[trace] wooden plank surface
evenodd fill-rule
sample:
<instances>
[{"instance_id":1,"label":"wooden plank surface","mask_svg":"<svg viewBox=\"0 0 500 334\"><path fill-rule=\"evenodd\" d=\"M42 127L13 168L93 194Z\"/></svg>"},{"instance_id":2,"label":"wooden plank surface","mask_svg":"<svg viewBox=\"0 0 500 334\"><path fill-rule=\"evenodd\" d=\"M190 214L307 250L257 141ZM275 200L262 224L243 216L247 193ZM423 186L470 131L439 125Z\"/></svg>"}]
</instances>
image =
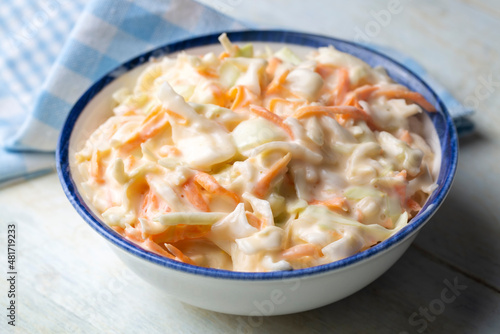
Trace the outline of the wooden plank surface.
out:
<instances>
[{"instance_id":1,"label":"wooden plank surface","mask_svg":"<svg viewBox=\"0 0 500 334\"><path fill-rule=\"evenodd\" d=\"M463 102L477 98L477 112L473 119L478 129L477 134L461 140L459 169L455 183L446 202L420 234L415 243L397 264L371 285L343 301L315 310L294 315L255 319L252 323L246 318L215 313L188 306L160 293L129 271L117 258L102 238L92 231L74 211L64 196L55 174L0 190L0 250L5 248L6 222L17 222L19 232L18 333L137 333L137 328L146 333L232 333L245 328L254 333L320 333L333 331L343 333L500 333L500 210L498 206L500 194L500 86L493 85L488 92L482 83L491 75L493 82L500 82L500 44L497 37L500 30L500 5L494 0L400 1L404 10L391 18L390 22L371 38L371 42L388 45L412 55L456 96ZM272 2L279 10L270 8L270 3L263 0L210 0L211 5L231 4L225 7L226 13L245 21L354 39L358 28L363 30L374 18L373 13L386 9L389 1L320 1L308 2L277 0ZM452 303L444 303L440 294L455 280L464 288ZM441 314L424 316L425 308L439 312L441 303L444 307ZM0 291L5 291L7 282L1 278ZM261 321L262 325L255 328L246 325ZM4 308L6 297L1 297L0 308ZM0 332L4 334L5 322L1 321ZM477 95L477 91L488 94Z\"/></svg>"}]
</instances>

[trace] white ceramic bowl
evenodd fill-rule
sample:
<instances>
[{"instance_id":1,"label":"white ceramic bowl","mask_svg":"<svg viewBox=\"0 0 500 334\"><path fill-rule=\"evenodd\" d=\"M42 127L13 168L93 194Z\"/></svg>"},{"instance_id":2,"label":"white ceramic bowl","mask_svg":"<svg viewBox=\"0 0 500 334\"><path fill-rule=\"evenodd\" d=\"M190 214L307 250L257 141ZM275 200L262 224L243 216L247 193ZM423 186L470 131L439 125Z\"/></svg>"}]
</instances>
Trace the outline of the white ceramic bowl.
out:
<instances>
[{"instance_id":1,"label":"white ceramic bowl","mask_svg":"<svg viewBox=\"0 0 500 334\"><path fill-rule=\"evenodd\" d=\"M456 170L458 151L456 132L452 121L444 105L427 85L408 69L383 55L350 42L320 36L281 31L246 31L227 34L233 42L253 42L256 49L265 45L278 48L285 44L299 54L321 46L333 45L340 50L357 56L372 66L383 65L394 80L422 94L437 108L437 112L428 115L429 136L434 143L434 148L441 151L441 165L437 183L438 187L419 214L405 227L390 238L367 250L337 262L301 270L264 273L245 273L198 267L174 261L142 249L119 235L101 221L96 211L81 195L80 182L75 166L74 153L80 149L87 138L111 113L111 93L124 85L132 86L135 78L150 58L185 50L197 55L212 51L221 51L216 34L183 41L160 48L129 61L101 79L84 94L72 109L62 131L57 152L58 173L64 190L71 203L88 224L107 240L122 261L143 278L168 294L186 303L210 310L238 315L260 316L287 314L316 308L339 300L361 289L377 278L396 262L410 245L420 229L430 218L439 207L449 190Z\"/></svg>"}]
</instances>

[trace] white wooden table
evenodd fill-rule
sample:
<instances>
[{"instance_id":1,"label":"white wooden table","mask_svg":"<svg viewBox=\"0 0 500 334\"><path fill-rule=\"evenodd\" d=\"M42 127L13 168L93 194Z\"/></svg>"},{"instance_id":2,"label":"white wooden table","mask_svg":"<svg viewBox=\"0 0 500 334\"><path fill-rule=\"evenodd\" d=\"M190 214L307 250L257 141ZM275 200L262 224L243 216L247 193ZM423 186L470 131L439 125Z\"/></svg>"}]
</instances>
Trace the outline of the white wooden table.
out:
<instances>
[{"instance_id":1,"label":"white wooden table","mask_svg":"<svg viewBox=\"0 0 500 334\"><path fill-rule=\"evenodd\" d=\"M477 112L473 119L477 128L477 134L461 139L459 168L454 186L445 203L399 262L383 276L363 290L337 303L305 313L265 318L254 333L500 333L500 177L500 4L497 0L425 1L401 0L398 12L377 21L373 13L389 9L388 1L311 1L307 2L278 0L269 3L264 0L203 0L241 20L264 25L331 35L351 40L364 33L371 42L388 45L412 55L456 96L462 101L477 105ZM0 190L0 240L2 276L0 280L0 333L13 329L6 326L6 298L7 283L5 279L6 228L7 222L16 222L18 229L17 333L234 333L241 325L242 317L215 313L188 306L160 293L136 276L121 263L102 238L92 231L74 211L62 192L56 175L53 174ZM485 86L484 80L493 80L493 85ZM458 283L455 293L449 286Z\"/></svg>"}]
</instances>

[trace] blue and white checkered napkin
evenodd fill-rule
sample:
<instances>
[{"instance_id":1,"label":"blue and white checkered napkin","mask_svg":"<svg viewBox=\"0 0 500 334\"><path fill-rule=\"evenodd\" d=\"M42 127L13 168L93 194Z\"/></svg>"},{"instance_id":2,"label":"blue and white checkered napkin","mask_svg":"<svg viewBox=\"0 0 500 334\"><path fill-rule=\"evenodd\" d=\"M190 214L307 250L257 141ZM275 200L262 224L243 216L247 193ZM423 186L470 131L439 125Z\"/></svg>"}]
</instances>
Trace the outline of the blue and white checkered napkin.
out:
<instances>
[{"instance_id":1,"label":"blue and white checkered napkin","mask_svg":"<svg viewBox=\"0 0 500 334\"><path fill-rule=\"evenodd\" d=\"M58 134L71 107L92 83L124 61L155 47L192 36L245 28L238 22L191 0L93 0L84 7L85 0L16 0L0 6L0 28L4 35L0 40L0 130L0 186L45 173L54 169L54 155ZM435 83L435 88L454 116L461 117L469 113L445 90ZM396 55L399 60L430 81L423 70L410 59Z\"/></svg>"}]
</instances>

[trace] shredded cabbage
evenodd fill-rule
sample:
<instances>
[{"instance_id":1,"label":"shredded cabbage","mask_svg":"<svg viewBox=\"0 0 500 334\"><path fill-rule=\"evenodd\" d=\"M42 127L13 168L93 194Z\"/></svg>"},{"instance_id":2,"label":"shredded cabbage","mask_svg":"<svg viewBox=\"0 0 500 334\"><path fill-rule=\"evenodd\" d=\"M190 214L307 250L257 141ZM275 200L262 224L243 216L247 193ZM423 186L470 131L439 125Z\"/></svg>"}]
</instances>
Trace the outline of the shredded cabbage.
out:
<instances>
[{"instance_id":1,"label":"shredded cabbage","mask_svg":"<svg viewBox=\"0 0 500 334\"><path fill-rule=\"evenodd\" d=\"M373 68L358 58L329 47L312 50L304 59L288 47L256 53L252 44L237 45L223 33L219 39L224 52L197 55L181 52L174 58L165 57L151 61L132 85L125 85L112 94L112 116L93 132L75 155L82 193L108 226L124 237L160 255L196 265L236 271L268 271L291 270L324 264L351 256L385 240L412 221L436 186L435 177L439 168L439 152L432 151L427 130L423 126L427 111L432 111L423 97L392 81L382 68Z\"/></svg>"}]
</instances>

